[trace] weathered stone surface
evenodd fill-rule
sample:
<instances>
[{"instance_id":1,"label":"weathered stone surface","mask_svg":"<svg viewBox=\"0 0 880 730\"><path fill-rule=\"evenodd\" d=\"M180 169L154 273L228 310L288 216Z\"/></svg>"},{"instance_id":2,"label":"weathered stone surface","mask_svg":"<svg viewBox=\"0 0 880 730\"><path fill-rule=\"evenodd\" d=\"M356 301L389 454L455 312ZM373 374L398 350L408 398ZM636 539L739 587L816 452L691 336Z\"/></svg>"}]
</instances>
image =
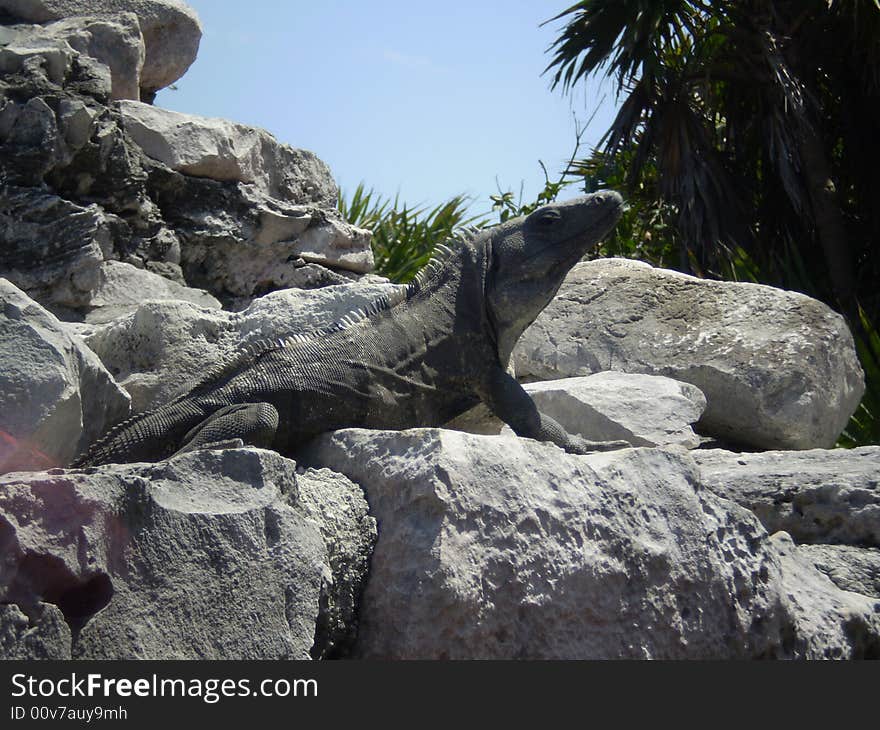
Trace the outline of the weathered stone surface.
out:
<instances>
[{"instance_id":1,"label":"weathered stone surface","mask_svg":"<svg viewBox=\"0 0 880 730\"><path fill-rule=\"evenodd\" d=\"M42 601L59 607L71 629L71 655L84 659L183 658L226 659L309 659L322 602L337 594L355 594L358 586L332 587L335 580L319 525L308 516L319 513L315 504L304 508L294 464L272 452L250 449L194 452L160 464L139 464L33 474L16 473L0 478L0 526L6 558L0 568L0 600L28 610ZM358 505L350 484L347 490L319 498L318 505L332 504L338 511L335 520L369 529L365 504ZM325 632L333 641L346 634L344 627L328 624ZM364 558L347 557L341 561L353 565Z\"/></svg>"},{"instance_id":2,"label":"weathered stone surface","mask_svg":"<svg viewBox=\"0 0 880 730\"><path fill-rule=\"evenodd\" d=\"M834 584L843 590L858 593L880 600L880 548L858 547L847 545L805 544L796 546L798 554L811 563L822 573L828 576Z\"/></svg>"},{"instance_id":3,"label":"weathered stone surface","mask_svg":"<svg viewBox=\"0 0 880 730\"><path fill-rule=\"evenodd\" d=\"M795 659L880 659L880 602L862 595L841 590L829 578L818 571L811 561L803 556L787 533L780 532L771 536L771 543L777 554L782 568L782 587L783 601L793 621L784 643L785 654Z\"/></svg>"},{"instance_id":4,"label":"weathered stone surface","mask_svg":"<svg viewBox=\"0 0 880 730\"><path fill-rule=\"evenodd\" d=\"M0 191L0 274L46 306L58 305L70 307L86 306L101 278L101 268L105 253L113 246L110 224L98 206L81 207L44 191L5 185Z\"/></svg>"},{"instance_id":5,"label":"weathered stone surface","mask_svg":"<svg viewBox=\"0 0 880 730\"><path fill-rule=\"evenodd\" d=\"M100 279L89 300L85 320L92 323L107 322L136 311L145 301L186 301L203 308L219 309L222 304L205 291L183 286L159 275L132 265L116 261L107 261L102 264Z\"/></svg>"},{"instance_id":6,"label":"weathered stone surface","mask_svg":"<svg viewBox=\"0 0 880 730\"><path fill-rule=\"evenodd\" d=\"M858 404L864 391L864 380L850 334L842 318L826 306L803 295L758 285L703 280L629 260L607 259L575 265L555 299L524 334L514 353L517 375L544 380L614 370L663 375L698 386L709 402L699 428L726 440L765 448L802 449L832 446Z\"/></svg>"},{"instance_id":7,"label":"weathered stone surface","mask_svg":"<svg viewBox=\"0 0 880 730\"><path fill-rule=\"evenodd\" d=\"M132 397L132 407L135 412L152 407L168 399L184 388L187 382L203 373L205 362L216 363L230 357L247 344L313 330L330 324L352 309L366 305L396 286L377 278L364 283L330 286L315 290L285 290L271 293L254 301L247 309L238 313L204 309L185 302L146 302L133 314L99 329L85 339L89 347L96 352L108 369Z\"/></svg>"},{"instance_id":8,"label":"weathered stone surface","mask_svg":"<svg viewBox=\"0 0 880 730\"><path fill-rule=\"evenodd\" d=\"M70 629L60 609L53 604L39 602L29 608L29 614L25 614L16 604L0 604L0 660L59 660L70 659L71 637Z\"/></svg>"},{"instance_id":9,"label":"weathered stone surface","mask_svg":"<svg viewBox=\"0 0 880 730\"><path fill-rule=\"evenodd\" d=\"M799 543L838 543L880 547L880 445L852 449L818 450L796 452L735 453L716 449L694 451L693 456L700 467L701 481L712 491L753 511L769 532L786 531Z\"/></svg>"},{"instance_id":10,"label":"weathered stone surface","mask_svg":"<svg viewBox=\"0 0 880 730\"><path fill-rule=\"evenodd\" d=\"M376 658L725 658L770 655L778 649L781 628L776 589L778 566L768 548L768 537L752 514L699 488L693 463L685 455L653 449L637 449L572 457L552 445L517 438L473 435L448 430L420 429L397 432L348 429L318 438L301 457L345 474L363 487L380 530L361 611L360 656Z\"/></svg>"},{"instance_id":11,"label":"weathered stone surface","mask_svg":"<svg viewBox=\"0 0 880 730\"><path fill-rule=\"evenodd\" d=\"M584 377L526 383L524 387L540 410L560 423L567 431L595 441L625 440L635 446L658 446L679 445L689 449L698 447L700 440L690 426L698 421L706 406L705 398L696 386L661 377L607 371ZM512 430L493 415L485 405L481 404L449 423L445 427L480 434L513 434Z\"/></svg>"},{"instance_id":12,"label":"weathered stone surface","mask_svg":"<svg viewBox=\"0 0 880 730\"><path fill-rule=\"evenodd\" d=\"M321 203L335 206L337 190L327 166L312 153L281 144L265 130L221 119L203 117L176 112L133 101L121 101L119 105L126 131L148 156L184 174L221 181L234 181L253 184L257 191L269 197L299 203Z\"/></svg>"},{"instance_id":13,"label":"weathered stone surface","mask_svg":"<svg viewBox=\"0 0 880 730\"><path fill-rule=\"evenodd\" d=\"M56 318L7 281L0 278L0 419L0 473L16 469L41 469L65 464L112 423L122 418L128 411L129 399L90 350L65 332Z\"/></svg>"},{"instance_id":14,"label":"weathered stone surface","mask_svg":"<svg viewBox=\"0 0 880 730\"><path fill-rule=\"evenodd\" d=\"M297 479L301 505L306 516L318 525L326 546L333 580L331 584L324 583L322 588L321 609L315 634L315 643L311 651L312 658L338 658L348 655L357 637L360 596L368 574L369 562L377 537L376 521L368 512L368 506L361 489L341 474L325 469L299 469Z\"/></svg>"},{"instance_id":15,"label":"weathered stone surface","mask_svg":"<svg viewBox=\"0 0 880 730\"><path fill-rule=\"evenodd\" d=\"M337 191L327 166L312 153L281 144L265 131L231 122L176 113L132 101L120 104L126 131L149 157L162 163L150 176L149 189L164 217L181 237L181 263L188 282L226 297L248 297L293 284L300 278L299 270L305 261L364 274L374 267L369 232L346 223L335 207ZM164 165L182 174L166 174L161 169Z\"/></svg>"},{"instance_id":16,"label":"weathered stone surface","mask_svg":"<svg viewBox=\"0 0 880 730\"><path fill-rule=\"evenodd\" d=\"M196 12L179 0L0 0L0 10L28 22L39 23L75 16L100 17L116 17L123 13L132 13L137 16L142 33L146 53L141 74L141 85L148 94L169 85L182 76L196 58L201 35L201 27Z\"/></svg>"}]
</instances>

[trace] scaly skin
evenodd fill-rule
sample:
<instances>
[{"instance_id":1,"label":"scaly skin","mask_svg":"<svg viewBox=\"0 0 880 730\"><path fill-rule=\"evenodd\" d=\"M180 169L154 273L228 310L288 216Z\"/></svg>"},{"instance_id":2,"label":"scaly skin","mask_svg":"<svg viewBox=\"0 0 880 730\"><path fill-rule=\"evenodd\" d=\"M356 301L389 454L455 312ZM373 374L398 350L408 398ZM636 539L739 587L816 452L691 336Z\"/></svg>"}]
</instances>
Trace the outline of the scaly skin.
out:
<instances>
[{"instance_id":1,"label":"scaly skin","mask_svg":"<svg viewBox=\"0 0 880 730\"><path fill-rule=\"evenodd\" d=\"M72 465L89 466L113 462L156 461L179 452L212 445L243 442L290 453L297 445L322 432L348 427L387 429L439 426L482 401L520 436L551 441L574 453L625 447L627 442L590 442L566 432L556 421L540 413L527 393L505 370L516 341L554 296L568 271L614 227L624 204L618 194L608 191L542 207L529 215L474 234L453 250L445 249L398 298L385 299L322 331L250 347L203 379L201 383L166 404L116 425Z\"/></svg>"}]
</instances>

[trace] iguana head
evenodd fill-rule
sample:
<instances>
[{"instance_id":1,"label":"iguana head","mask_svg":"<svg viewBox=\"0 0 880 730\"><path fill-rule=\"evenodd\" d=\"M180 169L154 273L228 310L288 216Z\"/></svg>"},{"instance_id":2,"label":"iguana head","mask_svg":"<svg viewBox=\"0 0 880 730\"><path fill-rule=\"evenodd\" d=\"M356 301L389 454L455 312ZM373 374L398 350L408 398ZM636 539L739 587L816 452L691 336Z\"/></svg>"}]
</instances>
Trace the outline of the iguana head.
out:
<instances>
[{"instance_id":1,"label":"iguana head","mask_svg":"<svg viewBox=\"0 0 880 730\"><path fill-rule=\"evenodd\" d=\"M506 366L514 345L522 333L536 318L555 295L569 270L613 229L623 210L623 199L615 191L603 191L562 202L552 203L537 209L529 215L508 221L496 228L489 242L489 264L485 292L488 318L497 342L500 362Z\"/></svg>"}]
</instances>

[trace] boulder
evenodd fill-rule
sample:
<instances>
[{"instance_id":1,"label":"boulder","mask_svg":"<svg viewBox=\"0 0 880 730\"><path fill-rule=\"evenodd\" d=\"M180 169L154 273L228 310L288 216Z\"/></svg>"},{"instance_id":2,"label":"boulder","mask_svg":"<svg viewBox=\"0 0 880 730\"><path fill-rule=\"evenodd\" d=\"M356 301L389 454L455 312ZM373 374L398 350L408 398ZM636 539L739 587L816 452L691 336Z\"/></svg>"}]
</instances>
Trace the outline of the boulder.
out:
<instances>
[{"instance_id":1,"label":"boulder","mask_svg":"<svg viewBox=\"0 0 880 730\"><path fill-rule=\"evenodd\" d=\"M257 191L268 197L299 203L317 203L335 207L338 192L328 167L311 152L280 143L265 130L226 120L180 113L133 101L121 101L118 106L126 131L148 156L183 174L220 181L233 181L252 184Z\"/></svg>"},{"instance_id":2,"label":"boulder","mask_svg":"<svg viewBox=\"0 0 880 730\"><path fill-rule=\"evenodd\" d=\"M179 0L0 0L0 10L24 21L38 23L79 16L117 19L122 14L136 14L142 32L145 51L140 81L145 97L150 98L158 90L171 84L182 76L196 58L201 36L201 25L194 10Z\"/></svg>"},{"instance_id":3,"label":"boulder","mask_svg":"<svg viewBox=\"0 0 880 730\"><path fill-rule=\"evenodd\" d=\"M802 449L832 447L864 393L864 380L851 335L842 317L821 303L804 295L755 284L708 281L626 259L608 259L576 264L553 301L524 334L513 354L518 376L541 380L586 375L606 369L662 375L697 386L707 397L707 409L699 425L701 430L730 442L766 449Z\"/></svg>"},{"instance_id":4,"label":"boulder","mask_svg":"<svg viewBox=\"0 0 880 730\"><path fill-rule=\"evenodd\" d=\"M625 440L635 446L664 446L677 445L690 449L698 447L701 442L690 426L699 420L706 406L705 398L696 386L662 377L606 371L589 376L528 383L523 385L541 412L555 419L569 432L594 441ZM513 434L512 430L493 415L483 403L447 424L447 428L482 434Z\"/></svg>"},{"instance_id":5,"label":"boulder","mask_svg":"<svg viewBox=\"0 0 880 730\"><path fill-rule=\"evenodd\" d=\"M801 553L787 533L780 532L771 536L771 543L778 556L782 570L781 588L785 607L792 620L784 645L786 655L796 659L880 659L880 602L872 598L842 590L823 574Z\"/></svg>"},{"instance_id":6,"label":"boulder","mask_svg":"<svg viewBox=\"0 0 880 730\"><path fill-rule=\"evenodd\" d=\"M149 105L125 101L119 105L126 134L159 164L152 167L148 185L151 196L181 239L181 263L187 281L225 298L251 297L296 283L301 277L300 269L305 262L362 274L372 271L374 264L369 231L348 224L336 208L337 189L327 166L312 153L282 144L263 130L232 122L165 111Z\"/></svg>"},{"instance_id":7,"label":"boulder","mask_svg":"<svg viewBox=\"0 0 880 730\"><path fill-rule=\"evenodd\" d=\"M111 83L110 99L140 99L141 72L143 67L145 50L137 17L129 12L106 18L71 18L49 23L45 26L30 26L26 33L34 37L34 42L38 44L46 37L58 39L60 44L66 44L76 52L92 58L109 68Z\"/></svg>"},{"instance_id":8,"label":"boulder","mask_svg":"<svg viewBox=\"0 0 880 730\"><path fill-rule=\"evenodd\" d=\"M0 474L15 469L42 469L67 463L110 425L125 416L129 408L129 397L114 381L95 355L78 339L67 334L56 318L6 280L0 279L0 420Z\"/></svg>"},{"instance_id":9,"label":"boulder","mask_svg":"<svg viewBox=\"0 0 880 730\"><path fill-rule=\"evenodd\" d=\"M848 545L804 544L797 546L797 553L805 560L810 562L822 573L828 576L833 583L843 590L857 593L880 600L880 548L859 547Z\"/></svg>"},{"instance_id":10,"label":"boulder","mask_svg":"<svg viewBox=\"0 0 880 730\"><path fill-rule=\"evenodd\" d=\"M308 659L313 653L318 625L325 645L335 646L349 629L334 623L344 612L327 617L325 605L340 606L358 591L366 556L342 555L346 550L367 547L375 529L359 491L337 475L321 479L321 488L332 492L306 508L298 484L312 477L297 476L294 463L266 450L197 451L159 464L139 464L33 474L13 473L0 479L0 528L7 555L0 570L0 602L17 606L0 619L0 637L20 637L18 641L3 640L4 650L14 656L37 652L27 647L28 632L20 615L38 616L42 605L51 604L69 628L68 655L81 659ZM356 538L339 536L334 548L337 565L349 566L347 573L335 572L322 533L333 529L319 524L321 507L331 503L338 512L331 518L347 525ZM44 645L65 640L54 624L42 631Z\"/></svg>"},{"instance_id":11,"label":"boulder","mask_svg":"<svg viewBox=\"0 0 880 730\"><path fill-rule=\"evenodd\" d=\"M256 300L244 311L237 313L199 307L185 302L145 302L131 315L103 326L87 336L86 341L117 380L131 395L133 412L148 409L170 398L184 388L189 381L204 372L205 364L222 362L249 344L314 330L330 324L352 310L366 305L398 287L377 277L365 282L326 287L314 290L285 290L271 293Z\"/></svg>"},{"instance_id":12,"label":"boulder","mask_svg":"<svg viewBox=\"0 0 880 730\"><path fill-rule=\"evenodd\" d=\"M642 448L582 456L569 455L552 445L514 437L474 435L439 429L416 429L400 432L347 429L317 438L299 458L344 473L363 488L380 528L361 611L358 657L393 659L471 659L726 658L776 655L785 621L778 604L778 568L765 531L751 513L700 488L695 466L684 453Z\"/></svg>"},{"instance_id":13,"label":"boulder","mask_svg":"<svg viewBox=\"0 0 880 730\"><path fill-rule=\"evenodd\" d=\"M786 531L799 543L836 543L880 547L880 445L852 449L816 450L795 452L734 453L718 449L697 450L692 454L700 469L701 481L708 489L753 511L769 532Z\"/></svg>"},{"instance_id":14,"label":"boulder","mask_svg":"<svg viewBox=\"0 0 880 730\"><path fill-rule=\"evenodd\" d=\"M222 306L219 301L205 291L184 286L145 269L140 269L130 264L116 261L106 261L101 265L100 279L89 300L85 315L85 322L98 323L108 322L136 311L146 301L186 301L203 308L218 309Z\"/></svg>"}]
</instances>

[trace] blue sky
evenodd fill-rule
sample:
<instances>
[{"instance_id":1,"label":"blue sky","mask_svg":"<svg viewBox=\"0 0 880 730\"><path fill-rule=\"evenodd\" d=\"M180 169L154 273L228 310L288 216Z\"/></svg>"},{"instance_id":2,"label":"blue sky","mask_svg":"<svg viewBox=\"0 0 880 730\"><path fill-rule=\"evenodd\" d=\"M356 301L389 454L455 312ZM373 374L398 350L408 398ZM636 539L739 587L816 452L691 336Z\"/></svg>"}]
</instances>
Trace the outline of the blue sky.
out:
<instances>
[{"instance_id":1,"label":"blue sky","mask_svg":"<svg viewBox=\"0 0 880 730\"><path fill-rule=\"evenodd\" d=\"M460 192L474 196L473 213L488 211L498 183L518 194L522 183L528 201L544 186L539 159L555 174L571 153L575 138L573 114L583 123L599 108L584 137L583 155L599 140L614 114L614 96L610 85L593 82L570 97L549 89L550 77L541 75L550 58L545 52L563 24L538 25L568 6L571 0L505 0L432 2L392 0L271 1L186 0L200 15L204 31L197 60L176 87L159 92L155 104L177 111L229 119L266 128L283 142L311 150L328 163L342 189L351 190L362 181L388 197L398 193L407 204L437 204Z\"/></svg>"}]
</instances>

